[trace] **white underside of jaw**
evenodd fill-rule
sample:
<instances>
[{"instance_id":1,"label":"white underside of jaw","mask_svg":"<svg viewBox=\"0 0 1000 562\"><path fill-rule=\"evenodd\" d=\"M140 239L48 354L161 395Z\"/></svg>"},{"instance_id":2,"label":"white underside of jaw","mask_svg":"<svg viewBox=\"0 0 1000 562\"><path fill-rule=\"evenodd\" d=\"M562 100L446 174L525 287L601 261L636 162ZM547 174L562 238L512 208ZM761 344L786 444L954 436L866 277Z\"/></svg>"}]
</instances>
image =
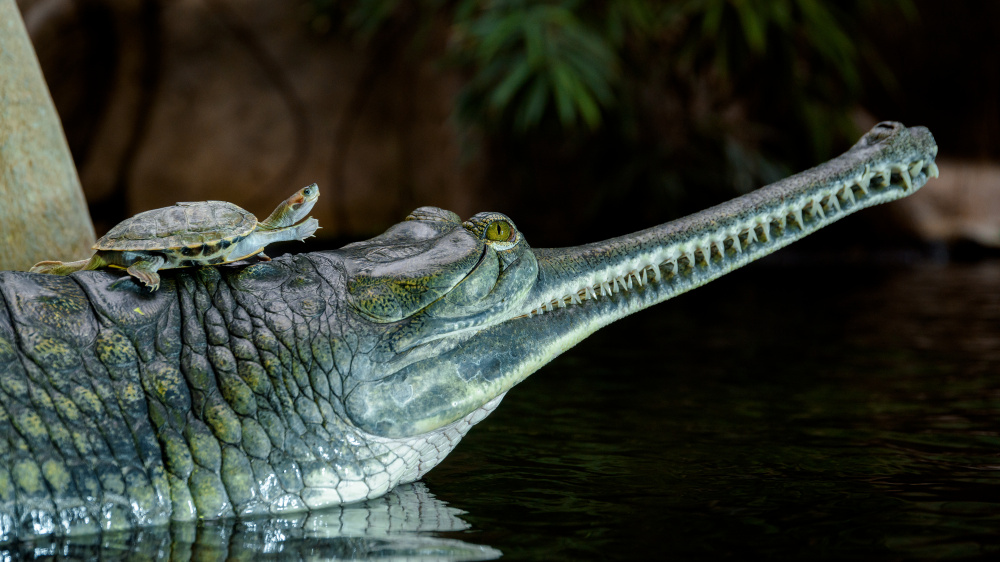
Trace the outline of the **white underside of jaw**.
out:
<instances>
[{"instance_id":1,"label":"white underside of jaw","mask_svg":"<svg viewBox=\"0 0 1000 562\"><path fill-rule=\"evenodd\" d=\"M416 481L444 459L458 444L471 427L481 421L499 405L505 393L503 393L466 416L434 431L407 438L387 438L360 432L356 435L348 435L353 447L363 453L356 469L346 466L338 466L303 473L304 488L301 492L301 501L271 508L273 513L302 511L305 506L314 509L351 503L381 496L398 485Z\"/></svg>"},{"instance_id":2,"label":"white underside of jaw","mask_svg":"<svg viewBox=\"0 0 1000 562\"><path fill-rule=\"evenodd\" d=\"M655 251L639 255L623 264L595 271L588 277L581 279L577 287L565 286L554 289L550 296L518 317L530 317L607 296L671 278L686 270L693 270L699 267L719 266L726 271L782 247L859 209L900 198L914 191L914 182L921 186L930 178L938 177L938 168L933 161L918 160L908 165L888 165L873 169L866 168L857 176L818 192L787 200L785 204L769 212L751 217L695 239L663 246ZM888 189L892 185L902 189Z\"/></svg>"}]
</instances>

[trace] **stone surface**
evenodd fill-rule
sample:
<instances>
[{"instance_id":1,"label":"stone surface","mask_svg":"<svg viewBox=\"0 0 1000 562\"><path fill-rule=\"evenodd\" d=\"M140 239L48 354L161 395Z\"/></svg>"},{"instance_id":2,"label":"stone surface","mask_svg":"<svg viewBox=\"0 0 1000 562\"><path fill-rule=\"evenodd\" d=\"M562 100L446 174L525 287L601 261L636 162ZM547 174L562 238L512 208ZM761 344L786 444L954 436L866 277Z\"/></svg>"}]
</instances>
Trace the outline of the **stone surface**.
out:
<instances>
[{"instance_id":1,"label":"stone surface","mask_svg":"<svg viewBox=\"0 0 1000 562\"><path fill-rule=\"evenodd\" d=\"M70 260L87 256L94 241L94 232L70 153L59 119L16 5L13 0L0 0L0 203L0 269L25 270L38 261L47 259Z\"/></svg>"},{"instance_id":2,"label":"stone surface","mask_svg":"<svg viewBox=\"0 0 1000 562\"><path fill-rule=\"evenodd\" d=\"M990 247L1000 247L1000 164L991 162L977 162L942 159L938 161L940 176L932 189L925 190L887 209L908 231L927 241L942 241L946 242L971 241Z\"/></svg>"}]
</instances>

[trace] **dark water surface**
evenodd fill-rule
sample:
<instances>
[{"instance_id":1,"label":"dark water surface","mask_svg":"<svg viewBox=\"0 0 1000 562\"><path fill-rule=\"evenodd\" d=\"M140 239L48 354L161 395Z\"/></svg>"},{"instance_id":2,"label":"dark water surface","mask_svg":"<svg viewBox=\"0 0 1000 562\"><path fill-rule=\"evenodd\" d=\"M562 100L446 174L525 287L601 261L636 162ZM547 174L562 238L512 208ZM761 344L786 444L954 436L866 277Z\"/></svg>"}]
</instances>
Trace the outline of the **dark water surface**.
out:
<instances>
[{"instance_id":1,"label":"dark water surface","mask_svg":"<svg viewBox=\"0 0 1000 562\"><path fill-rule=\"evenodd\" d=\"M762 263L604 329L511 391L496 412L471 431L461 445L420 483L369 504L293 519L185 527L83 541L52 541L14 547L7 554L24 557L226 559L327 559L369 557L426 560L503 558L512 560L701 559L844 560L1000 559L1000 261L964 265L879 268L832 266L805 268Z\"/></svg>"},{"instance_id":2,"label":"dark water surface","mask_svg":"<svg viewBox=\"0 0 1000 562\"><path fill-rule=\"evenodd\" d=\"M961 266L892 268L873 273L865 268L754 267L604 329L509 393L504 402L425 482L437 497L468 512L464 517L476 532L467 538L496 548L512 559L733 558L883 560L1000 557L1000 262Z\"/></svg>"}]
</instances>

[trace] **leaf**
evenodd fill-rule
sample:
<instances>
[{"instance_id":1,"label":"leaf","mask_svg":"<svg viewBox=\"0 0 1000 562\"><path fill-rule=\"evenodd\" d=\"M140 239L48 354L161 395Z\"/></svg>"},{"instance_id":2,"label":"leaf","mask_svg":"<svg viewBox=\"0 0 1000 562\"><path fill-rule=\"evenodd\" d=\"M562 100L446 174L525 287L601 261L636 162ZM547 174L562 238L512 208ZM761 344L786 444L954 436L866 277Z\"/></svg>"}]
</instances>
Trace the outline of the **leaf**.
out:
<instances>
[{"instance_id":1,"label":"leaf","mask_svg":"<svg viewBox=\"0 0 1000 562\"><path fill-rule=\"evenodd\" d=\"M522 26L522 31L525 43L525 49L528 63L531 68L538 69L544 66L544 60L546 56L545 35L544 29L540 22L533 20L527 20Z\"/></svg>"},{"instance_id":2,"label":"leaf","mask_svg":"<svg viewBox=\"0 0 1000 562\"><path fill-rule=\"evenodd\" d=\"M520 108L518 117L515 123L516 129L523 132L535 126L540 122L549 98L549 88L546 77L542 75L539 75L534 78L523 103Z\"/></svg>"},{"instance_id":3,"label":"leaf","mask_svg":"<svg viewBox=\"0 0 1000 562\"><path fill-rule=\"evenodd\" d=\"M759 55L765 52L766 48L766 22L762 22L753 5L749 2L738 2L734 3L748 46L752 52Z\"/></svg>"},{"instance_id":4,"label":"leaf","mask_svg":"<svg viewBox=\"0 0 1000 562\"><path fill-rule=\"evenodd\" d=\"M557 111L561 124L565 127L571 127L575 121L576 112L573 104L574 92L577 82L573 74L565 64L556 63L552 68L553 84Z\"/></svg>"},{"instance_id":5,"label":"leaf","mask_svg":"<svg viewBox=\"0 0 1000 562\"><path fill-rule=\"evenodd\" d=\"M704 18L702 24L702 34L709 38L715 38L719 33L726 4L726 0L707 0L704 12Z\"/></svg>"},{"instance_id":6,"label":"leaf","mask_svg":"<svg viewBox=\"0 0 1000 562\"><path fill-rule=\"evenodd\" d=\"M565 54L566 60L573 68L584 84L602 104L610 104L613 100L613 93L610 84L613 80L613 75L609 69L603 69L591 63L592 61L579 52L570 50Z\"/></svg>"},{"instance_id":7,"label":"leaf","mask_svg":"<svg viewBox=\"0 0 1000 562\"><path fill-rule=\"evenodd\" d=\"M582 88L577 90L577 93L574 99L582 117L592 131L599 128L602 120L601 112L588 91Z\"/></svg>"},{"instance_id":8,"label":"leaf","mask_svg":"<svg viewBox=\"0 0 1000 562\"><path fill-rule=\"evenodd\" d=\"M511 100L527 81L531 75L531 65L526 61L514 66L512 71L508 73L494 90L490 96L490 106L501 111L505 110Z\"/></svg>"}]
</instances>

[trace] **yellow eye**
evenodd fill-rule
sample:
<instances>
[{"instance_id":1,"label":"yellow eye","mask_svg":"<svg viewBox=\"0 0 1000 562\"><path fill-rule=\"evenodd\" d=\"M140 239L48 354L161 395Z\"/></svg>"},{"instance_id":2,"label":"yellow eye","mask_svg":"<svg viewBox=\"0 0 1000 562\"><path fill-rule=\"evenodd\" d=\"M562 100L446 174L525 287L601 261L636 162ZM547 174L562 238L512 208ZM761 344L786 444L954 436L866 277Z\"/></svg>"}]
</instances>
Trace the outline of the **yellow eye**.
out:
<instances>
[{"instance_id":1,"label":"yellow eye","mask_svg":"<svg viewBox=\"0 0 1000 562\"><path fill-rule=\"evenodd\" d=\"M505 242L510 240L512 233L512 227L507 221L501 220L497 220L489 225L485 234L487 240L497 242Z\"/></svg>"}]
</instances>

